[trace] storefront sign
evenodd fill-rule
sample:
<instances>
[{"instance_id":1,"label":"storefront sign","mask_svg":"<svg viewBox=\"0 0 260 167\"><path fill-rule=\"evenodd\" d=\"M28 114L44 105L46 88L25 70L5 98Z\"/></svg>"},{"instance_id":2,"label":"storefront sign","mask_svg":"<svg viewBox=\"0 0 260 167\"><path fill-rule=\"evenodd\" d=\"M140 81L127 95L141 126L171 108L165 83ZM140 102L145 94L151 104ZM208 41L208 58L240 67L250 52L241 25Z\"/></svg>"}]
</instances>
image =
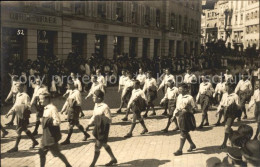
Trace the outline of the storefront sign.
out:
<instances>
[{"instance_id":1,"label":"storefront sign","mask_svg":"<svg viewBox=\"0 0 260 167\"><path fill-rule=\"evenodd\" d=\"M183 36L181 34L177 33L170 32L169 35L171 37L181 38Z\"/></svg>"},{"instance_id":2,"label":"storefront sign","mask_svg":"<svg viewBox=\"0 0 260 167\"><path fill-rule=\"evenodd\" d=\"M108 25L104 24L95 23L94 26L95 29L104 29L106 30L110 27Z\"/></svg>"},{"instance_id":3,"label":"storefront sign","mask_svg":"<svg viewBox=\"0 0 260 167\"><path fill-rule=\"evenodd\" d=\"M152 35L159 35L161 34L157 31L145 29L137 28L132 28L132 32L135 33L139 34Z\"/></svg>"},{"instance_id":4,"label":"storefront sign","mask_svg":"<svg viewBox=\"0 0 260 167\"><path fill-rule=\"evenodd\" d=\"M57 20L56 17L50 16L37 15L33 14L25 13L10 13L10 19L12 20L26 22L30 22L46 24L57 24Z\"/></svg>"}]
</instances>

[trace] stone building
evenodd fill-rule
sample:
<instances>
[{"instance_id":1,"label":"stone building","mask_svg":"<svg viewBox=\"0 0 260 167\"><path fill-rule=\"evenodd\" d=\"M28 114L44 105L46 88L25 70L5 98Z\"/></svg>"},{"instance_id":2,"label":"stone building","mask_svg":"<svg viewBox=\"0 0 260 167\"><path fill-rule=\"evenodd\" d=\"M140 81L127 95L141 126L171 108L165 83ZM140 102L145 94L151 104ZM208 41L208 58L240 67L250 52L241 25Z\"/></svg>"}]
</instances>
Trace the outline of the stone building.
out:
<instances>
[{"instance_id":1,"label":"stone building","mask_svg":"<svg viewBox=\"0 0 260 167\"><path fill-rule=\"evenodd\" d=\"M209 38L206 38L211 35L210 31L214 28L214 32L216 32L217 39L222 39L233 48L241 51L249 47L254 47L259 50L259 0L241 1L223 1L219 0L214 3L214 8L209 8L203 9L202 22L202 29L201 31L205 33L202 42L209 42ZM210 13L215 13L213 17ZM209 27L206 26L209 25Z\"/></svg>"},{"instance_id":2,"label":"stone building","mask_svg":"<svg viewBox=\"0 0 260 167\"><path fill-rule=\"evenodd\" d=\"M70 51L77 52L87 58L94 53L108 59L112 59L118 54L126 53L130 56L134 56L138 58L146 57L151 59L164 56L179 57L185 54L199 54L200 38L201 0L188 1L178 0L171 1L166 1L73 1L47 1L43 2L31 1L24 2L20 1L1 2L1 30L2 36L1 40L2 46L2 51L6 52L9 58L21 60L30 59L34 60L39 56L48 56L52 54L56 55L59 59L65 59Z\"/></svg>"}]
</instances>

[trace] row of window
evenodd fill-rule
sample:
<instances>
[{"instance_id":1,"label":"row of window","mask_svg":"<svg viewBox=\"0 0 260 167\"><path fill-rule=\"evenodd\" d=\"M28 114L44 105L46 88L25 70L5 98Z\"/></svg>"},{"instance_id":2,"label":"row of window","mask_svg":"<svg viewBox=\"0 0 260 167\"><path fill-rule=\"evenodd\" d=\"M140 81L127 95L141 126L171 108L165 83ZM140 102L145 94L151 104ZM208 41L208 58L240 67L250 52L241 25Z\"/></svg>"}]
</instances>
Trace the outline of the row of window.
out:
<instances>
[{"instance_id":1,"label":"row of window","mask_svg":"<svg viewBox=\"0 0 260 167\"><path fill-rule=\"evenodd\" d=\"M258 11L254 11L256 12L247 13L246 16L246 20L249 20L254 19L259 17L259 15Z\"/></svg>"},{"instance_id":2,"label":"row of window","mask_svg":"<svg viewBox=\"0 0 260 167\"><path fill-rule=\"evenodd\" d=\"M199 22L197 20L191 19L189 19L186 15L183 20L183 25L182 22L182 16L180 15L176 15L173 13L171 13L170 16L170 23L169 21L170 30L176 32L184 32L189 33L187 32L194 33L198 33L199 31Z\"/></svg>"},{"instance_id":3,"label":"row of window","mask_svg":"<svg viewBox=\"0 0 260 167\"><path fill-rule=\"evenodd\" d=\"M246 26L246 33L249 34L255 33L259 33L259 24L255 25Z\"/></svg>"}]
</instances>

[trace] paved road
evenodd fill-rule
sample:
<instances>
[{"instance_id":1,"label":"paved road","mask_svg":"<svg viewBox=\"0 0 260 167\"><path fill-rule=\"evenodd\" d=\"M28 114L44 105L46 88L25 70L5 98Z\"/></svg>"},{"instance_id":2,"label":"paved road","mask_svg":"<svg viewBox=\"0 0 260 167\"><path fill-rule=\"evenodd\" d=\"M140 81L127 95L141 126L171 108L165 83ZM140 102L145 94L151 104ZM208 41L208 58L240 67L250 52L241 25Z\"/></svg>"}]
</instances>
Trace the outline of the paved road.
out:
<instances>
[{"instance_id":1,"label":"paved road","mask_svg":"<svg viewBox=\"0 0 260 167\"><path fill-rule=\"evenodd\" d=\"M119 95L116 91L116 88L108 88L105 101L108 103L111 108L113 115L113 123L111 127L110 134L109 143L114 153L118 160L118 166L137 166L158 167L156 166L175 167L184 166L188 167L192 166L195 167L206 166L206 160L211 157L216 157L223 159L226 155L226 150L219 150L218 147L222 142L224 136L223 127L218 127L210 126L203 129L190 132L193 140L197 146L197 150L192 153L187 153L186 151L189 147L187 141L184 147L184 155L177 157L173 156L173 152L177 150L179 146L179 132L170 132L167 134L161 133L160 130L164 128L168 119L160 114L164 111L161 108L157 107L157 115L144 120L150 133L141 137L140 133L142 129L139 123L133 133L134 137L129 139L124 139L123 137L129 130L131 122L121 122L124 115L115 115L116 109L119 105ZM7 137L1 140L1 166L4 167L28 166L30 167L39 166L39 156L37 153L38 146L33 150L28 150L32 143L24 134L19 146L19 153L5 153L14 146L16 137L15 130L11 128ZM83 135L76 128L71 138L71 144L67 146L61 146L62 153L67 157L72 166L79 167L77 166L85 167L90 165L94 155L94 139L93 135L87 142L82 142ZM91 111L94 105L90 98L83 106L86 117L80 121L85 127L87 123L87 119L91 117ZM64 166L62 162L48 153L46 167L56 167ZM97 163L97 166L101 166L108 162L110 159L107 153L102 148L100 157ZM248 113L249 119L235 124L235 129L242 123L250 124L256 130L256 124L253 119L253 113ZM62 133L62 137L61 141L65 140L68 126L67 122L62 122L61 127ZM61 109L65 99L60 98L56 98L52 101ZM216 123L215 112L213 109L209 114L209 118L210 124ZM30 120L31 124L29 129L34 130L35 114L32 114ZM195 117L198 125L201 120L201 113L195 114ZM3 114L7 112L10 106L6 106L2 108ZM8 120L4 118L4 115L1 115L2 124L6 123ZM40 141L41 135L37 135L37 140ZM38 134L42 133L41 126ZM163 94L159 93L159 98L161 98ZM175 128L173 124L170 128L171 129ZM156 102L158 105L159 99ZM62 118L64 121L64 116Z\"/></svg>"}]
</instances>

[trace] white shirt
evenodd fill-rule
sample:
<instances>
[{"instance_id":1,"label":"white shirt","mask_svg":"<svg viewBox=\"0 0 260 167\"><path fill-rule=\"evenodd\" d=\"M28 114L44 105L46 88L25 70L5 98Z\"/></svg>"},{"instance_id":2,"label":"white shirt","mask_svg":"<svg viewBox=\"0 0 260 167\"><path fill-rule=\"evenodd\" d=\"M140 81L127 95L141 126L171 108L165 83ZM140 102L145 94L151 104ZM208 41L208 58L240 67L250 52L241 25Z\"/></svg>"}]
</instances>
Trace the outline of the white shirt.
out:
<instances>
[{"instance_id":1,"label":"white shirt","mask_svg":"<svg viewBox=\"0 0 260 167\"><path fill-rule=\"evenodd\" d=\"M93 115L90 120L89 124L92 124L94 121L95 116L99 115L103 115L110 119L110 124L112 121L111 113L110 109L107 104L106 104L102 102L103 103L96 103L94 107Z\"/></svg>"},{"instance_id":2,"label":"white shirt","mask_svg":"<svg viewBox=\"0 0 260 167\"><path fill-rule=\"evenodd\" d=\"M11 89L6 99L8 99L14 94L18 93L18 85L16 85L20 83L21 82L13 81L12 84Z\"/></svg>"},{"instance_id":3,"label":"white shirt","mask_svg":"<svg viewBox=\"0 0 260 167\"><path fill-rule=\"evenodd\" d=\"M125 81L125 85L122 93L122 98L124 96L127 90L127 88L135 86L134 85L134 81L129 79L128 79L126 83Z\"/></svg>"},{"instance_id":4,"label":"white shirt","mask_svg":"<svg viewBox=\"0 0 260 167\"><path fill-rule=\"evenodd\" d=\"M254 92L253 96L252 96L250 101L249 104L248 108L251 108L256 102L260 102L260 90L258 89L257 88Z\"/></svg>"},{"instance_id":5,"label":"white shirt","mask_svg":"<svg viewBox=\"0 0 260 167\"><path fill-rule=\"evenodd\" d=\"M53 120L53 125L55 126L59 126L61 122L61 121L58 111L57 107L52 104L48 104L48 105L44 107L43 117L50 118L54 119Z\"/></svg>"},{"instance_id":6,"label":"white shirt","mask_svg":"<svg viewBox=\"0 0 260 167\"><path fill-rule=\"evenodd\" d=\"M82 92L82 85L79 79L77 78L75 79L73 79L74 84L80 92L81 90Z\"/></svg>"},{"instance_id":7,"label":"white shirt","mask_svg":"<svg viewBox=\"0 0 260 167\"><path fill-rule=\"evenodd\" d=\"M224 83L220 82L216 85L215 92L216 93L220 93L218 94L226 92L226 82L222 82Z\"/></svg>"},{"instance_id":8,"label":"white shirt","mask_svg":"<svg viewBox=\"0 0 260 167\"><path fill-rule=\"evenodd\" d=\"M142 85L144 85L145 84L146 76L145 74L138 74L136 79L141 82L139 83Z\"/></svg>"},{"instance_id":9,"label":"white shirt","mask_svg":"<svg viewBox=\"0 0 260 167\"><path fill-rule=\"evenodd\" d=\"M176 108L173 115L174 116L180 111L184 109L187 110L187 111L192 113L192 109L196 107L193 97L190 95L184 95L184 96L181 94L177 97Z\"/></svg>"},{"instance_id":10,"label":"white shirt","mask_svg":"<svg viewBox=\"0 0 260 167\"><path fill-rule=\"evenodd\" d=\"M173 75L169 74L170 75L164 75L164 78L162 82L159 87L160 90L163 86L165 86L169 80L173 80L175 83L175 79Z\"/></svg>"},{"instance_id":11,"label":"white shirt","mask_svg":"<svg viewBox=\"0 0 260 167\"><path fill-rule=\"evenodd\" d=\"M245 80L240 80L236 87L235 92L236 93L238 93L238 91L252 91L252 85L250 81L249 80L243 81Z\"/></svg>"},{"instance_id":12,"label":"white shirt","mask_svg":"<svg viewBox=\"0 0 260 167\"><path fill-rule=\"evenodd\" d=\"M225 81L228 81L228 79L232 79L233 81L233 75L231 74L224 74Z\"/></svg>"},{"instance_id":13,"label":"white shirt","mask_svg":"<svg viewBox=\"0 0 260 167\"><path fill-rule=\"evenodd\" d=\"M210 92L214 92L214 90L211 83L207 82L204 83L203 81L200 85L199 90L199 94L209 94Z\"/></svg>"},{"instance_id":14,"label":"white shirt","mask_svg":"<svg viewBox=\"0 0 260 167\"><path fill-rule=\"evenodd\" d=\"M79 90L75 89L75 91L74 89L68 97L68 99L74 99L76 102L76 106L81 106L82 102L81 94Z\"/></svg>"},{"instance_id":15,"label":"white shirt","mask_svg":"<svg viewBox=\"0 0 260 167\"><path fill-rule=\"evenodd\" d=\"M120 86L124 86L126 81L128 80L128 77L123 75L121 76L120 77L119 82L119 86L122 85Z\"/></svg>"},{"instance_id":16,"label":"white shirt","mask_svg":"<svg viewBox=\"0 0 260 167\"><path fill-rule=\"evenodd\" d=\"M139 88L140 89L136 89L132 90L132 94L130 100L129 100L127 108L129 108L133 101L139 97L140 96L145 100L147 101L146 97L144 93L144 91Z\"/></svg>"},{"instance_id":17,"label":"white shirt","mask_svg":"<svg viewBox=\"0 0 260 167\"><path fill-rule=\"evenodd\" d=\"M196 81L196 76L193 74L187 74L189 73L185 74L184 79L184 83L188 83L189 84L193 82L191 81Z\"/></svg>"},{"instance_id":18,"label":"white shirt","mask_svg":"<svg viewBox=\"0 0 260 167\"><path fill-rule=\"evenodd\" d=\"M23 92L22 93L18 92L18 94L16 96L16 100L13 106L9 111L8 113L12 113L17 105L19 105L23 104L27 106L29 108L31 107L30 102L30 97L28 96L29 95Z\"/></svg>"},{"instance_id":19,"label":"white shirt","mask_svg":"<svg viewBox=\"0 0 260 167\"><path fill-rule=\"evenodd\" d=\"M227 92L223 94L222 98L218 107L217 112L219 112L222 106L223 107L227 107L233 103L235 102L237 105L238 106L240 106L240 100L238 95L234 93L228 94Z\"/></svg>"},{"instance_id":20,"label":"white shirt","mask_svg":"<svg viewBox=\"0 0 260 167\"><path fill-rule=\"evenodd\" d=\"M173 88L168 87L164 97L161 101L162 102L166 100L167 99L176 99L178 95L178 91L179 92L177 87L173 87Z\"/></svg>"},{"instance_id":21,"label":"white shirt","mask_svg":"<svg viewBox=\"0 0 260 167\"><path fill-rule=\"evenodd\" d=\"M34 91L31 102L31 106L34 102L36 97L38 97L41 93L45 92L49 92L48 91L47 87L38 85L36 85L34 89Z\"/></svg>"},{"instance_id":22,"label":"white shirt","mask_svg":"<svg viewBox=\"0 0 260 167\"><path fill-rule=\"evenodd\" d=\"M157 84L155 79L153 78L147 78L145 81L144 88L143 86L143 91L145 91L150 88L153 87L157 88Z\"/></svg>"},{"instance_id":23,"label":"white shirt","mask_svg":"<svg viewBox=\"0 0 260 167\"><path fill-rule=\"evenodd\" d=\"M96 90L100 90L104 93L105 93L104 88L104 86L98 82L95 82L94 84L94 81L92 85L88 95L87 94L88 97L92 95L93 95Z\"/></svg>"},{"instance_id":24,"label":"white shirt","mask_svg":"<svg viewBox=\"0 0 260 167\"><path fill-rule=\"evenodd\" d=\"M104 76L102 76L101 74L97 76L97 81L101 84L105 86L106 86L106 84Z\"/></svg>"}]
</instances>

